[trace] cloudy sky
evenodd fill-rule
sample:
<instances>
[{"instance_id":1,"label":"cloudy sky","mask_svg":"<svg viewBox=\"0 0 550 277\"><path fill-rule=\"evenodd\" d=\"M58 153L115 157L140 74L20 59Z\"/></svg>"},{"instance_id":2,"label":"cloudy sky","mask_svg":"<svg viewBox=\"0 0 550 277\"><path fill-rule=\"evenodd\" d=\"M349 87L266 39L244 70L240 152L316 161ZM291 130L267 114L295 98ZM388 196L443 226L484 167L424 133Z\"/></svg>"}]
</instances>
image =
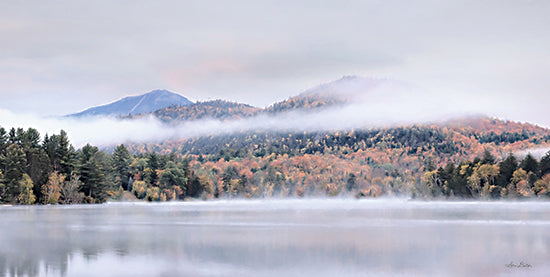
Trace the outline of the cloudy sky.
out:
<instances>
[{"instance_id":1,"label":"cloudy sky","mask_svg":"<svg viewBox=\"0 0 550 277\"><path fill-rule=\"evenodd\" d=\"M350 75L401 80L412 83L431 91L430 97L445 99L466 110L474 109L508 119L529 121L550 127L550 15L550 1L540 0L411 1L375 0L349 1L293 1L269 0L197 1L81 0L21 1L2 1L0 11L0 108L15 113L35 113L41 115L56 115L72 113L126 96L140 94L159 88L175 91L193 100L220 98L262 106L287 98L314 86ZM416 101L422 102L426 96L419 93Z\"/></svg>"}]
</instances>

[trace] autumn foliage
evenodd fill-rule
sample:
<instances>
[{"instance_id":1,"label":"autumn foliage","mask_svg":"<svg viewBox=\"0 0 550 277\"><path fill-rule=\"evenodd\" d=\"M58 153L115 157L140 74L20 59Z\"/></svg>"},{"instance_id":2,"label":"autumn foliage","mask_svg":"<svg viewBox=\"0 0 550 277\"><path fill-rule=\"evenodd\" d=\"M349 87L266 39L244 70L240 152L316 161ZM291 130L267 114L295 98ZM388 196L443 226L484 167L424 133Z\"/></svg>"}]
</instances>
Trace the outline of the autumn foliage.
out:
<instances>
[{"instance_id":1,"label":"autumn foliage","mask_svg":"<svg viewBox=\"0 0 550 277\"><path fill-rule=\"evenodd\" d=\"M291 133L269 132L251 132L222 136L213 135L197 138L166 141L159 144L129 144L130 151L136 153L158 152L162 154L175 153L179 156L189 160L189 168L198 176L200 183L210 192L205 197L308 197L345 195L365 197L375 197L387 195L412 195L418 197L486 197L490 195L507 195L499 186L502 180L497 163L504 160L511 153L518 153L525 150L550 146L549 130L532 125L508 122L490 118L469 118L464 120L435 124L404 126L389 128L332 132L309 132ZM457 181L445 184L446 179L437 174L439 168L447 168L451 163L454 167L451 171L460 175L462 184ZM487 153L494 157L490 164L469 164L464 168L466 161L473 161ZM523 196L530 196L518 181L520 189L513 192ZM539 186L543 191L543 185L539 181Z\"/></svg>"},{"instance_id":2,"label":"autumn foliage","mask_svg":"<svg viewBox=\"0 0 550 277\"><path fill-rule=\"evenodd\" d=\"M550 147L550 131L533 125L510 122L489 118L470 118L465 120L442 123L342 131L294 132L289 133L262 131L243 132L226 135L212 135L189 139L169 140L159 143L136 143L118 146L107 152L89 144L76 151L70 144L66 132L42 138L35 129L11 129L8 133L0 127L0 202L25 204L96 203L112 199L120 199L127 190L137 198L152 201L167 201L194 198L210 199L214 198L311 197L364 197L401 196L421 198L515 198L548 196L550 180L550 153L539 159L527 152Z\"/></svg>"}]
</instances>

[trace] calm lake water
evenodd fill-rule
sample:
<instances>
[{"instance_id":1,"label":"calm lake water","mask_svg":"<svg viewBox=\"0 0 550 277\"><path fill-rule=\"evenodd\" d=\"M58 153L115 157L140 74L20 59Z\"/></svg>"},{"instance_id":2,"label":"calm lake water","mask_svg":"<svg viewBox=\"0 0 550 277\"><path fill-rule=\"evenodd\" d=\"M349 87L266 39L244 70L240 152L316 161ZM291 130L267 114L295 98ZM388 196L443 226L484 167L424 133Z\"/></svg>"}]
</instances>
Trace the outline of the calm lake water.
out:
<instances>
[{"instance_id":1,"label":"calm lake water","mask_svg":"<svg viewBox=\"0 0 550 277\"><path fill-rule=\"evenodd\" d=\"M111 203L99 205L11 207L0 207L0 275L19 276L368 276L550 276L550 202L421 202L402 200L332 200L293 200L184 202L155 204L145 203Z\"/></svg>"}]
</instances>

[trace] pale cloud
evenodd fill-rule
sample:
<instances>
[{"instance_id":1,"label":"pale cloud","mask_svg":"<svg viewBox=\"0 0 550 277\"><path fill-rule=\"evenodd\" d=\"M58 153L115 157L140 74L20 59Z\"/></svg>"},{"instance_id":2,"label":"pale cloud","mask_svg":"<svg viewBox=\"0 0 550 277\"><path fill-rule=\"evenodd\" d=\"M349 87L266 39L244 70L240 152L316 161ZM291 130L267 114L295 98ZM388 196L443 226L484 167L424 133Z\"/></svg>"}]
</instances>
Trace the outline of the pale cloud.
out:
<instances>
[{"instance_id":1,"label":"pale cloud","mask_svg":"<svg viewBox=\"0 0 550 277\"><path fill-rule=\"evenodd\" d=\"M265 106L344 75L388 77L413 83L453 99L457 109L477 105L480 112L487 111L508 119L527 120L550 127L550 115L542 104L547 102L550 80L545 75L550 70L550 32L550 2L521 0L459 1L312 1L190 1L70 1L64 0L32 1L6 1L0 10L0 36L3 42L0 57L0 108L15 111L34 112L44 115L72 113L126 96L140 94L158 88L173 90L193 100L221 98ZM414 106L426 99L407 99Z\"/></svg>"},{"instance_id":2,"label":"pale cloud","mask_svg":"<svg viewBox=\"0 0 550 277\"><path fill-rule=\"evenodd\" d=\"M207 135L220 135L251 131L273 131L292 132L315 131L332 131L376 128L427 122L434 122L452 118L458 115L471 114L476 109L466 108L457 109L445 104L446 98L430 97L427 91L397 82L362 79L351 79L324 86L317 91L325 90L334 93L341 93L354 100L349 104L308 111L296 110L275 115L265 114L243 119L222 121L213 119L190 121L168 125L151 116L133 120L123 120L111 117L65 118L54 117L44 118L36 115L21 113L16 114L6 110L0 110L0 126L7 128L34 128L43 134L57 134L62 129L67 132L72 142L77 148L89 143L103 147L128 142L158 142L168 139L180 139L197 137ZM420 95L425 100L411 107L410 102ZM371 84L366 90L367 84Z\"/></svg>"},{"instance_id":3,"label":"pale cloud","mask_svg":"<svg viewBox=\"0 0 550 277\"><path fill-rule=\"evenodd\" d=\"M521 151L518 151L513 154L520 159L522 159L529 154L536 158L540 160L543 157L548 153L550 153L550 148L545 147L542 147L538 148L533 148Z\"/></svg>"}]
</instances>

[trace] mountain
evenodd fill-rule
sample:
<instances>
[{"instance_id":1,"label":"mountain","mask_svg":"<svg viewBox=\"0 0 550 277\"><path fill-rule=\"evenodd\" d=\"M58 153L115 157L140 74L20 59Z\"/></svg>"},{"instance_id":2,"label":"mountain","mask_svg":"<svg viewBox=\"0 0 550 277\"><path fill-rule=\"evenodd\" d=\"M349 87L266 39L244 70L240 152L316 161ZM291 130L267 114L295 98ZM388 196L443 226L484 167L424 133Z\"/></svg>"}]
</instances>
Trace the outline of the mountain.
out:
<instances>
[{"instance_id":1,"label":"mountain","mask_svg":"<svg viewBox=\"0 0 550 277\"><path fill-rule=\"evenodd\" d=\"M210 100L212 101L198 102L191 105L181 106L172 106L152 112L155 116L165 122L169 121L178 120L182 121L191 120L208 119L231 120L240 119L252 116L257 114L263 109L246 104L221 100Z\"/></svg>"},{"instance_id":2,"label":"mountain","mask_svg":"<svg viewBox=\"0 0 550 277\"><path fill-rule=\"evenodd\" d=\"M371 99L381 100L381 93L388 101L388 97L395 97L399 94L408 90L408 86L403 83L391 80L383 79L367 78L355 76L345 76L337 80L314 87L295 96L267 107L265 111L269 113L279 113L298 109L307 110L326 108L334 106L349 104L355 102L364 102ZM391 96L385 93L391 89Z\"/></svg>"},{"instance_id":3,"label":"mountain","mask_svg":"<svg viewBox=\"0 0 550 277\"><path fill-rule=\"evenodd\" d=\"M302 98L313 97L333 99L337 99L345 102L354 100L364 95L372 93L374 89L385 86L396 85L399 83L391 80L383 79L370 78L355 76L344 76L337 80L323 84L317 86L307 90L293 98Z\"/></svg>"},{"instance_id":4,"label":"mountain","mask_svg":"<svg viewBox=\"0 0 550 277\"><path fill-rule=\"evenodd\" d=\"M241 103L232 102L223 100L218 100L199 102L189 105L174 105L162 108L158 110L137 115L135 113L127 117L132 118L136 118L151 114L165 122L176 122L189 121L201 119L216 119L223 120L240 119L261 114L278 114L298 110L313 110L348 104L353 102L362 101L370 97L375 97L380 94L381 88L392 88L394 94L402 90L403 86L399 87L400 84L394 81L353 76L345 76L340 79L314 87L288 99L273 104L266 108L260 108Z\"/></svg>"},{"instance_id":5,"label":"mountain","mask_svg":"<svg viewBox=\"0 0 550 277\"><path fill-rule=\"evenodd\" d=\"M240 119L256 115L263 110L262 109L246 104L222 100L209 100L211 101L198 102L184 106L178 105L174 105L154 111L155 112L128 116L128 118L139 118L150 114L167 123L174 122L188 121L204 119L231 120Z\"/></svg>"},{"instance_id":6,"label":"mountain","mask_svg":"<svg viewBox=\"0 0 550 277\"><path fill-rule=\"evenodd\" d=\"M90 108L78 113L67 115L69 117L103 116L117 116L130 115L154 112L154 111L171 106L183 106L193 104L190 100L178 94L165 90L155 90L142 95L126 97L115 102L100 106Z\"/></svg>"}]
</instances>

